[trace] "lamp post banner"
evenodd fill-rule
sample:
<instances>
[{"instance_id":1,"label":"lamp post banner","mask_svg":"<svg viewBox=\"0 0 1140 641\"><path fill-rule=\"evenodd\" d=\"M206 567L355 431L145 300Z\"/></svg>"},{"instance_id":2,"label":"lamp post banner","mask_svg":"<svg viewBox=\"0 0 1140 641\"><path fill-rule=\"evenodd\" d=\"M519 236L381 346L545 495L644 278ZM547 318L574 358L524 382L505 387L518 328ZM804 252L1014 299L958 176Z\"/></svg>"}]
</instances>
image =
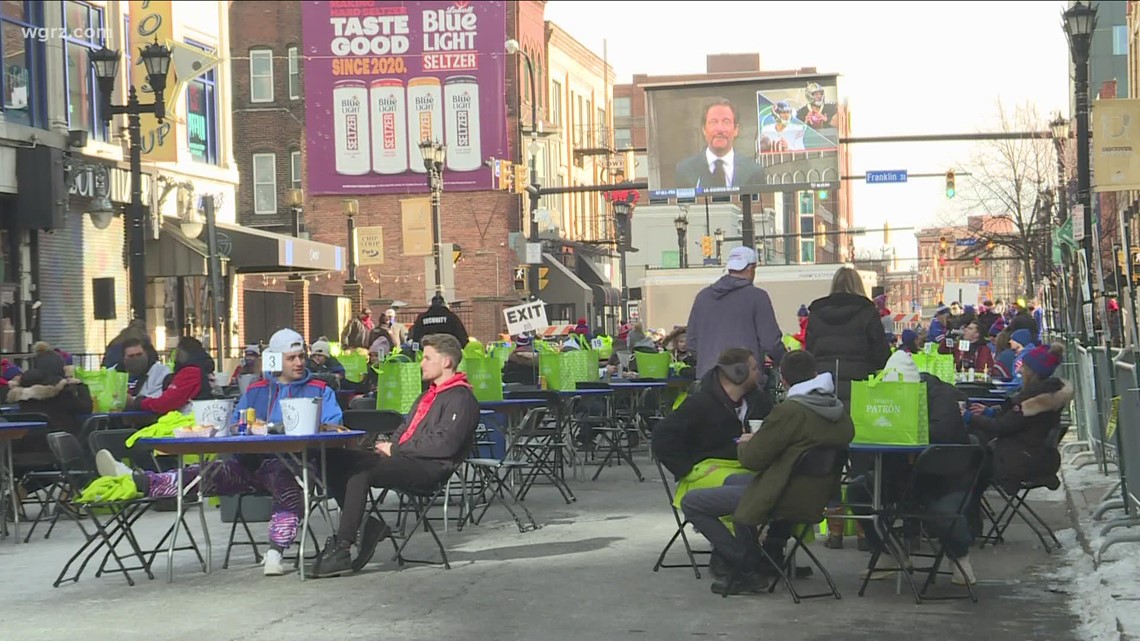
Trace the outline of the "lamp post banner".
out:
<instances>
[{"instance_id":1,"label":"lamp post banner","mask_svg":"<svg viewBox=\"0 0 1140 641\"><path fill-rule=\"evenodd\" d=\"M1140 99L1101 99L1094 102L1091 109L1092 127L1092 140L1093 192L1106 192L1140 190Z\"/></svg>"},{"instance_id":2,"label":"lamp post banner","mask_svg":"<svg viewBox=\"0 0 1140 641\"><path fill-rule=\"evenodd\" d=\"M130 14L130 32L128 36L128 48L131 53L130 82L138 91L140 102L149 103L154 97L148 78L146 67L141 61L139 51L153 43L167 44L174 40L174 36L171 0L131 0L129 4ZM176 113L181 111L172 99L177 82L172 73L168 73L166 86L163 94L168 117L160 124L152 113L145 113L141 115L142 160L146 162L177 162L178 137L176 130Z\"/></svg>"},{"instance_id":3,"label":"lamp post banner","mask_svg":"<svg viewBox=\"0 0 1140 641\"><path fill-rule=\"evenodd\" d=\"M316 194L416 194L430 191L419 145L424 140L445 144L444 188L450 192L495 189L493 171L485 162L489 157L508 158L508 143L505 78L508 56L505 50L507 2L500 0L464 2L434 0L342 2L305 0L302 6L309 191Z\"/></svg>"}]
</instances>

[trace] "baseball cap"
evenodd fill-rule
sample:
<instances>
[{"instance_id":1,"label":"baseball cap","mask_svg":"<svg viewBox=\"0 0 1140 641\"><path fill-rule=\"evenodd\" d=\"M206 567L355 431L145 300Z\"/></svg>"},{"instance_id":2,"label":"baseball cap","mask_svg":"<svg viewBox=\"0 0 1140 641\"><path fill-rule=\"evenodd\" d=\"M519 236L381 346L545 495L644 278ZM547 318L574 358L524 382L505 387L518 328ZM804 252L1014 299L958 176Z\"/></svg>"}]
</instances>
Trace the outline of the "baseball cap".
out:
<instances>
[{"instance_id":1,"label":"baseball cap","mask_svg":"<svg viewBox=\"0 0 1140 641\"><path fill-rule=\"evenodd\" d=\"M311 353L315 355L318 354L326 356L330 356L330 344L326 341L318 341L312 344Z\"/></svg>"},{"instance_id":2,"label":"baseball cap","mask_svg":"<svg viewBox=\"0 0 1140 641\"><path fill-rule=\"evenodd\" d=\"M260 349L258 345L249 345L245 347L244 353L247 354L260 355Z\"/></svg>"},{"instance_id":3,"label":"baseball cap","mask_svg":"<svg viewBox=\"0 0 1140 641\"><path fill-rule=\"evenodd\" d=\"M299 352L304 350L304 340L302 336L294 330L285 328L277 331L269 340L268 350L284 354Z\"/></svg>"},{"instance_id":4,"label":"baseball cap","mask_svg":"<svg viewBox=\"0 0 1140 641\"><path fill-rule=\"evenodd\" d=\"M755 251L748 247L736 247L730 251L727 260L727 268L731 271L741 271L745 269L749 266L757 263L757 255Z\"/></svg>"}]
</instances>

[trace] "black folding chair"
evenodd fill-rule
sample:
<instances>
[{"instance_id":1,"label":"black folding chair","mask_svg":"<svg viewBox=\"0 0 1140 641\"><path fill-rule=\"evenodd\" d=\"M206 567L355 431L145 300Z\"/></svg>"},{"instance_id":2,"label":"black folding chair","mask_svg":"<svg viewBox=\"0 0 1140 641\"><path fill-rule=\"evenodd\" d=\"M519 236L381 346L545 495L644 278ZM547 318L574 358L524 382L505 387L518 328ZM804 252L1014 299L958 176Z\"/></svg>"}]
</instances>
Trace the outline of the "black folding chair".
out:
<instances>
[{"instance_id":1,"label":"black folding chair","mask_svg":"<svg viewBox=\"0 0 1140 641\"><path fill-rule=\"evenodd\" d=\"M536 432L546 414L546 408L537 407L528 410L517 433L508 445L503 458L469 458L464 462L468 467L476 472L485 495L489 491L489 495L477 517L472 509L469 514L472 524L478 525L491 505L498 498L513 518L520 532L525 532L539 528L532 515L508 483L512 474L530 469L533 463L520 456L526 452L520 450L519 441ZM529 521L529 527L522 522L514 508L521 508Z\"/></svg>"},{"instance_id":2,"label":"black folding chair","mask_svg":"<svg viewBox=\"0 0 1140 641\"><path fill-rule=\"evenodd\" d=\"M762 556L776 570L797 605L803 599L831 596L838 600L841 596L829 572L810 548L804 544L804 539L823 518L829 501L837 494L848 458L848 451L846 447L817 446L802 453L795 462L791 474L778 499L767 527L774 521L788 522L792 527L794 543L783 559L774 559L766 548L760 547ZM792 579L796 576L795 555L801 549L824 577L830 591L810 594L800 594L795 587ZM794 488L797 499L793 502L784 500ZM773 581L769 587L769 593L774 592L778 582Z\"/></svg>"},{"instance_id":3,"label":"black folding chair","mask_svg":"<svg viewBox=\"0 0 1140 641\"><path fill-rule=\"evenodd\" d=\"M49 538L60 516L66 516L75 522L86 536L86 530L75 514L61 506L60 500L65 494L66 480L49 452L35 452L21 452L14 455L15 468L20 472L14 473L18 478L18 487L24 489L26 493L23 497L18 496L18 488L12 488L11 503L14 509L19 510L22 521L32 524L24 538L25 543L29 542L40 523L51 522L44 538ZM0 417L0 422L38 422L51 423L50 417L41 413L9 413ZM28 518L27 513L28 506L35 506L37 510L35 518Z\"/></svg>"},{"instance_id":4,"label":"black folding chair","mask_svg":"<svg viewBox=\"0 0 1140 641\"><path fill-rule=\"evenodd\" d=\"M984 548L987 543L993 545L1004 541L1004 534L1016 516L1020 518L1038 538L1046 552L1051 553L1053 549L1063 547L1053 530L1044 520L1027 502L1030 492L1039 488L1055 490L1060 486L1060 481L1055 474L1050 477L1022 481L1015 492L1009 493L997 483L991 483L990 487L1002 498L1004 505L1000 512L996 512L988 502L984 503L984 513L989 517L991 524L987 533L983 536L980 548ZM1063 424L1050 434L1046 442L1049 447L1056 450L1070 428L1070 424ZM1058 450L1057 457L1058 468L1060 463L1060 455Z\"/></svg>"},{"instance_id":5,"label":"black folding chair","mask_svg":"<svg viewBox=\"0 0 1140 641\"><path fill-rule=\"evenodd\" d=\"M950 529L957 521L967 521L967 511L972 499L986 459L986 448L977 444L963 445L931 445L917 457L910 480L900 499L886 506L880 515L884 545L893 546L892 532L905 520L918 520L927 528ZM904 572L918 605L927 600L943 600L969 598L976 603L977 597L970 582L966 580L967 595L928 597L926 592L935 582L938 575L950 575L954 573L941 570L942 563L947 557L945 547L937 544L930 567L903 569L903 564L898 571ZM927 505L932 498L928 488L947 484L958 485L963 497L952 513L934 512ZM864 578L859 595L863 595L874 571L878 560L884 551L878 548L872 554L868 567L872 571ZM915 584L911 573L928 573L920 591ZM958 560L950 558L951 562L962 575L966 575ZM903 561L905 556L901 550L897 550L896 561Z\"/></svg>"},{"instance_id":6,"label":"black folding chair","mask_svg":"<svg viewBox=\"0 0 1140 641\"><path fill-rule=\"evenodd\" d=\"M690 524L688 520L683 517L682 513L675 505L675 489L670 480L671 472L664 468L660 461L654 458L655 463L662 480L677 528L660 554L653 568L653 572L657 572L662 568L682 568L691 567L697 580L701 578L699 568L708 567L708 563L700 564L696 559L695 555L711 555L711 550L693 550L685 530ZM664 562L668 553L679 537L683 543L690 563L680 564L669 564Z\"/></svg>"}]
</instances>

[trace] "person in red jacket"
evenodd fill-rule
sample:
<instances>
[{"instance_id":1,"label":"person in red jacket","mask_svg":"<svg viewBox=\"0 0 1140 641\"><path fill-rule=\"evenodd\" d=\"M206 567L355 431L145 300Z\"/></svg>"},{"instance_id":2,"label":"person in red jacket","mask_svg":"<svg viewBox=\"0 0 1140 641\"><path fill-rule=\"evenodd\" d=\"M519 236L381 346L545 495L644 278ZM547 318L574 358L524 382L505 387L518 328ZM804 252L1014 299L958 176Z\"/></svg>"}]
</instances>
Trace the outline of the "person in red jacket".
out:
<instances>
[{"instance_id":1,"label":"person in red jacket","mask_svg":"<svg viewBox=\"0 0 1140 641\"><path fill-rule=\"evenodd\" d=\"M805 305L801 304L797 314L799 325L799 332L793 336L802 346L805 342L806 333L809 315L809 311Z\"/></svg>"},{"instance_id":2,"label":"person in red jacket","mask_svg":"<svg viewBox=\"0 0 1140 641\"><path fill-rule=\"evenodd\" d=\"M193 400L204 400L213 398L210 377L214 370L214 362L205 351L200 341L191 337L187 336L180 339L177 346L174 371L169 382L165 385L163 394L156 398L128 398L126 411L142 411L160 415L173 411L181 410Z\"/></svg>"},{"instance_id":3,"label":"person in red jacket","mask_svg":"<svg viewBox=\"0 0 1140 641\"><path fill-rule=\"evenodd\" d=\"M977 321L972 321L963 328L963 341L969 341L969 349L965 350L960 349L960 345L956 345L954 350L955 366L958 371L967 371L972 369L977 373L991 373L994 369L994 361L992 353Z\"/></svg>"}]
</instances>

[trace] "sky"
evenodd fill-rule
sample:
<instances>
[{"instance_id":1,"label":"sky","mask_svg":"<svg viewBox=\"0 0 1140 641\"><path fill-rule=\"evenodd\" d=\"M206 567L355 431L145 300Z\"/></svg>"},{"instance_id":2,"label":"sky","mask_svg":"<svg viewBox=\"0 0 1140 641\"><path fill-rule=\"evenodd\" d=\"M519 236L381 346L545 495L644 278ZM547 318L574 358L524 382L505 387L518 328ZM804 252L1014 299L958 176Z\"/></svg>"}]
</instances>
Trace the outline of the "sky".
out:
<instances>
[{"instance_id":1,"label":"sky","mask_svg":"<svg viewBox=\"0 0 1140 641\"><path fill-rule=\"evenodd\" d=\"M909 135L995 131L998 101L1008 108L1031 103L1042 118L1042 130L1056 112L1068 116L1068 49L1060 19L1066 3L1059 1L1013 2L643 2L550 0L545 15L600 56L605 46L620 83L630 83L633 73L651 75L704 73L706 53L760 53L761 69L788 69L813 66L823 73L840 73L839 92L850 104L854 136ZM968 213L962 198L946 199L944 178L916 178L902 185L869 185L851 180L856 226L879 230L887 220L893 229L931 226ZM907 170L910 174L968 171L971 157L984 143L893 143L851 145L854 175L870 170ZM914 257L917 251L912 231L897 231L890 240L900 258ZM882 248L882 234L876 233L856 240L857 252ZM967 177L958 177L958 192L968 189Z\"/></svg>"}]
</instances>

